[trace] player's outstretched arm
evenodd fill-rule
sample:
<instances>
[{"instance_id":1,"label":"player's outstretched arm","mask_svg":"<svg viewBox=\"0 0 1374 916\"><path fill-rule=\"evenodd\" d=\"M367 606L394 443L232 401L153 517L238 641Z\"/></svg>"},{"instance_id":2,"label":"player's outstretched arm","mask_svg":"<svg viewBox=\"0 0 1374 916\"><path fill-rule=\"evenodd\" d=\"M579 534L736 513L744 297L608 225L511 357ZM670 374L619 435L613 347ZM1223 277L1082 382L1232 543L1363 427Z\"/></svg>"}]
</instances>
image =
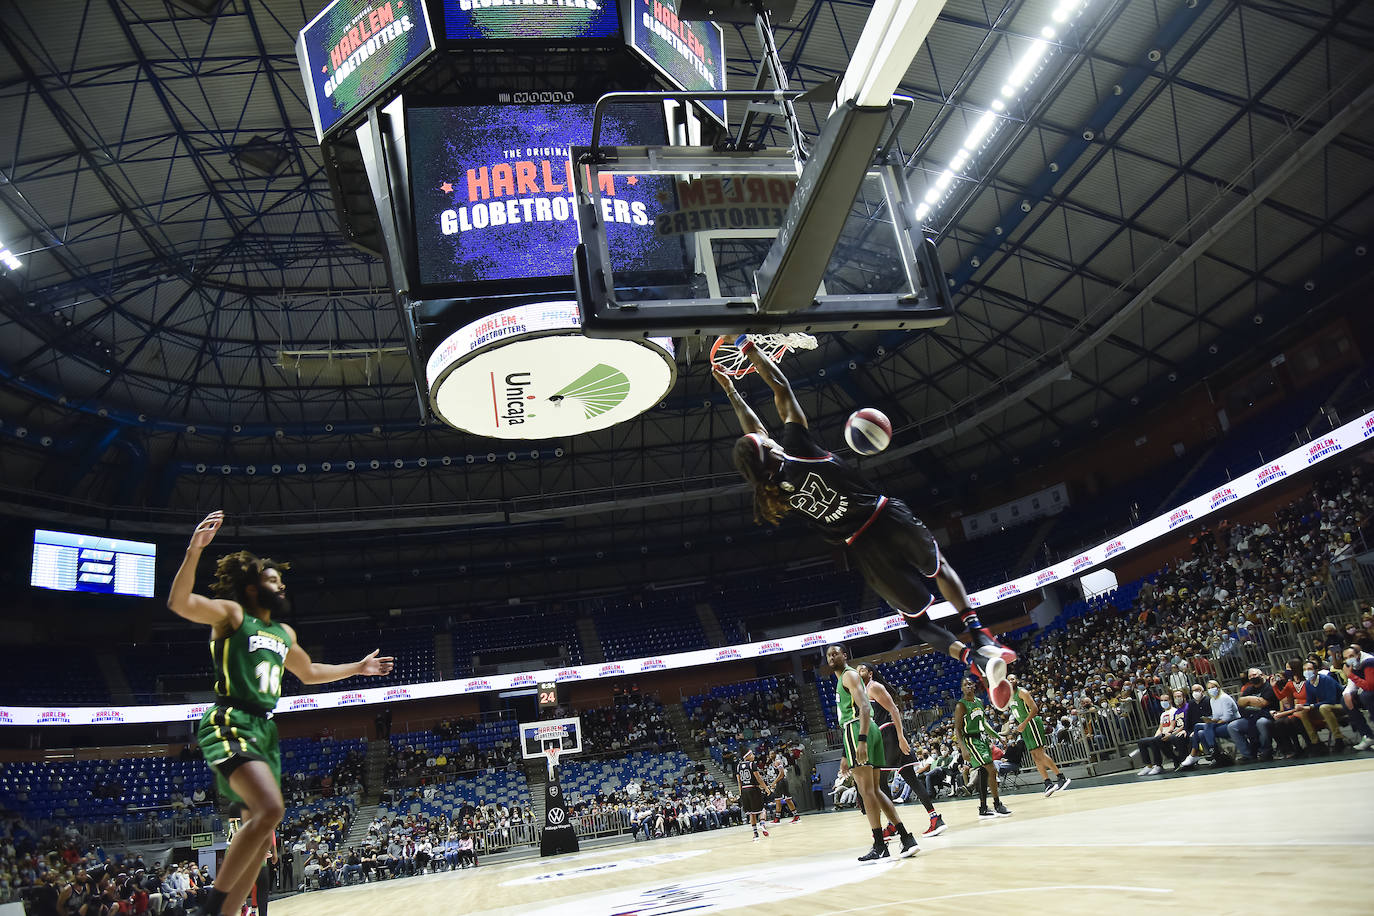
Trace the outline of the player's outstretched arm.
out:
<instances>
[{"instance_id":1,"label":"player's outstretched arm","mask_svg":"<svg viewBox=\"0 0 1374 916\"><path fill-rule=\"evenodd\" d=\"M285 667L306 684L328 683L354 676L378 676L390 673L394 665L394 657L378 657L380 650L375 650L358 662L346 664L330 664L314 662L305 650L301 648L294 631L286 627L291 636L292 646L285 659Z\"/></svg>"},{"instance_id":2,"label":"player's outstretched arm","mask_svg":"<svg viewBox=\"0 0 1374 916\"><path fill-rule=\"evenodd\" d=\"M767 430L763 423L744 400L736 388L730 376L713 367L712 372L713 377L724 391L745 434L754 433L767 435Z\"/></svg>"},{"instance_id":3,"label":"player's outstretched arm","mask_svg":"<svg viewBox=\"0 0 1374 916\"><path fill-rule=\"evenodd\" d=\"M797 423L804 427L808 425L807 420L791 388L788 380L777 364L758 351L757 347L749 345L744 348L745 354L759 375L773 392L775 405L781 419L785 423Z\"/></svg>"},{"instance_id":4,"label":"player's outstretched arm","mask_svg":"<svg viewBox=\"0 0 1374 916\"><path fill-rule=\"evenodd\" d=\"M204 548L212 541L224 520L223 511L217 510L208 515L196 528L192 536L182 563L175 576L167 601L168 608L181 617L199 623L214 626L230 618L238 607L237 602L210 598L197 594L193 591L197 565Z\"/></svg>"}]
</instances>

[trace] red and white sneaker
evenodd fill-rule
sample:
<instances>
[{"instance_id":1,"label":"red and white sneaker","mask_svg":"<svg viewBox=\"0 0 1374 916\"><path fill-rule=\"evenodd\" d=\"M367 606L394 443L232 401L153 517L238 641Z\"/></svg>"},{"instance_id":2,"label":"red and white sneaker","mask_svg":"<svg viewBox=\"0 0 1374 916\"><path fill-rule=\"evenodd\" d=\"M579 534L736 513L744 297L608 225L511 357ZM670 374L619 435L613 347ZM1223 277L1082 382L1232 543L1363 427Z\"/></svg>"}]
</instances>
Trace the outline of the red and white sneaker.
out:
<instances>
[{"instance_id":1,"label":"red and white sneaker","mask_svg":"<svg viewBox=\"0 0 1374 916\"><path fill-rule=\"evenodd\" d=\"M882 836L884 840L888 839L895 835L897 831L895 825L889 823L883 830Z\"/></svg>"},{"instance_id":2,"label":"red and white sneaker","mask_svg":"<svg viewBox=\"0 0 1374 916\"><path fill-rule=\"evenodd\" d=\"M1006 681L1007 673L1007 665L1001 655L1002 651L1010 652L1010 650L999 650L995 647L984 647L976 651L970 660L971 666L980 676L986 688L992 704L999 710L1005 710L1011 702L1013 692L1010 684ZM1011 653L1014 659L1016 653Z\"/></svg>"},{"instance_id":3,"label":"red and white sneaker","mask_svg":"<svg viewBox=\"0 0 1374 916\"><path fill-rule=\"evenodd\" d=\"M801 818L799 814L795 814L790 823L794 824L799 822Z\"/></svg>"},{"instance_id":4,"label":"red and white sneaker","mask_svg":"<svg viewBox=\"0 0 1374 916\"><path fill-rule=\"evenodd\" d=\"M761 827L761 832L764 837L768 837L770 835L766 827Z\"/></svg>"},{"instance_id":5,"label":"red and white sneaker","mask_svg":"<svg viewBox=\"0 0 1374 916\"><path fill-rule=\"evenodd\" d=\"M947 830L947 826L942 817L938 814L933 814L930 819L929 827L922 833L922 837L930 837L939 836Z\"/></svg>"}]
</instances>

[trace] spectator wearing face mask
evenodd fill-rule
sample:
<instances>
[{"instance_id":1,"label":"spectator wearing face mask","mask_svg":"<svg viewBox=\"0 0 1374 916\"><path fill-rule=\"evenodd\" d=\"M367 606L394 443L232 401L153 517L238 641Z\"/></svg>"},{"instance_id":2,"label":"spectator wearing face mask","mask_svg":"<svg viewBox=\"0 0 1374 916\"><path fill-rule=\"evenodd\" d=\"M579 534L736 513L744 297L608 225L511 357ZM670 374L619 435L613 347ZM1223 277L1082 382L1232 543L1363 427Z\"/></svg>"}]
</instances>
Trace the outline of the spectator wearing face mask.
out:
<instances>
[{"instance_id":1,"label":"spectator wearing face mask","mask_svg":"<svg viewBox=\"0 0 1374 916\"><path fill-rule=\"evenodd\" d=\"M1136 775L1141 776L1160 775L1163 771L1163 760L1166 753L1172 759L1176 770L1185 758L1186 738L1183 733L1183 712L1174 706L1172 697L1166 693L1159 697L1161 708L1159 723L1155 734L1141 740L1138 744L1144 766Z\"/></svg>"},{"instance_id":2,"label":"spectator wearing face mask","mask_svg":"<svg viewBox=\"0 0 1374 916\"><path fill-rule=\"evenodd\" d=\"M1229 726L1240 719L1240 712L1235 700L1221 689L1218 680L1208 680L1204 702L1197 704L1200 712L1197 723L1194 727L1193 736L1198 745L1205 751L1206 759L1212 762L1229 763L1229 759L1220 750L1217 738L1229 735ZM1185 759L1185 765L1191 763Z\"/></svg>"},{"instance_id":3,"label":"spectator wearing face mask","mask_svg":"<svg viewBox=\"0 0 1374 916\"><path fill-rule=\"evenodd\" d=\"M1344 671L1348 680L1342 698L1348 710L1351 724L1362 737L1361 741L1354 746L1356 750L1363 751L1374 747L1374 727L1370 717L1374 715L1374 654L1362 651L1358 645L1350 645L1344 652Z\"/></svg>"},{"instance_id":4,"label":"spectator wearing face mask","mask_svg":"<svg viewBox=\"0 0 1374 916\"><path fill-rule=\"evenodd\" d=\"M1240 718L1228 724L1228 730L1237 747L1239 762L1253 762L1257 757L1261 760L1272 760L1271 737L1272 715L1279 705L1271 685L1258 668L1250 668L1247 673L1247 680L1236 703L1240 709Z\"/></svg>"},{"instance_id":5,"label":"spectator wearing face mask","mask_svg":"<svg viewBox=\"0 0 1374 916\"><path fill-rule=\"evenodd\" d=\"M1334 678L1318 669L1313 661L1307 661L1303 669L1303 683L1299 689L1299 695L1295 702L1295 711L1307 732L1309 740L1314 747L1319 746L1316 731L1323 721L1331 734L1326 748L1331 752L1343 750L1345 746L1336 715L1341 705L1341 687Z\"/></svg>"}]
</instances>

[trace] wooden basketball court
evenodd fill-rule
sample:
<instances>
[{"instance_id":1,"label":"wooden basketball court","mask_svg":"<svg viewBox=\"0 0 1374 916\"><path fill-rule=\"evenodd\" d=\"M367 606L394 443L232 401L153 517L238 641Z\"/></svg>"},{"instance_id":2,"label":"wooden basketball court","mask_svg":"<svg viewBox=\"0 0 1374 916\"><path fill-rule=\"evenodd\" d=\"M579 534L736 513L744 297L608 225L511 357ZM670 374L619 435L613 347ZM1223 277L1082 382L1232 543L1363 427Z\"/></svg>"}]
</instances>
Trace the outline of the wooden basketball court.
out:
<instances>
[{"instance_id":1,"label":"wooden basketball court","mask_svg":"<svg viewBox=\"0 0 1374 916\"><path fill-rule=\"evenodd\" d=\"M1374 855L1374 754L1317 764L1228 771L1096 786L1088 779L1049 799L1035 793L1007 796L1014 817L978 822L975 802L963 798L937 806L951 827L943 837L922 841L922 852L910 860L886 860L861 866L855 861L870 841L865 819L853 811L806 816L798 825L780 824L765 841L753 843L748 827L594 849L561 858L533 859L300 895L272 903L272 916L404 913L579 916L721 912L741 908L764 914L901 913L965 913L971 905L1024 912L1084 913L1194 910L1212 913L1271 913L1284 911L1349 910L1368 887L1361 879ZM925 827L919 804L901 808L909 826Z\"/></svg>"}]
</instances>

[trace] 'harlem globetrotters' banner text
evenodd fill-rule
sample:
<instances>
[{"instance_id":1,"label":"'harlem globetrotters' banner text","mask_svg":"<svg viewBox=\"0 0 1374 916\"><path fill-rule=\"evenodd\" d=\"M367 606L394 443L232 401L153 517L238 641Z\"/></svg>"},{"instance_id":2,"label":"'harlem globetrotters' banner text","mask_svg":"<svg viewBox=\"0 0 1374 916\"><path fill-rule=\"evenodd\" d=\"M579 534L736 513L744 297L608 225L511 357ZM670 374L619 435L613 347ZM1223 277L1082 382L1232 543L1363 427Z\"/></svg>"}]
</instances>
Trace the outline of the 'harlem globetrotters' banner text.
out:
<instances>
[{"instance_id":1,"label":"'harlem globetrotters' banner text","mask_svg":"<svg viewBox=\"0 0 1374 916\"><path fill-rule=\"evenodd\" d=\"M341 120L361 108L389 84L434 49L434 41L422 0L335 0L298 33L297 52L318 137L322 139Z\"/></svg>"},{"instance_id":2,"label":"'harlem globetrotters' banner text","mask_svg":"<svg viewBox=\"0 0 1374 916\"><path fill-rule=\"evenodd\" d=\"M573 253L578 237L570 147L590 141L592 105L513 105L413 108L407 113L419 281L426 286L571 276ZM683 240L656 236L653 226L658 214L672 205L672 183L669 177L608 174L600 175L601 211L615 271L682 272L687 266ZM606 145L662 144L665 130L661 107L650 104L612 107L603 120L602 141Z\"/></svg>"},{"instance_id":3,"label":"'harlem globetrotters' banner text","mask_svg":"<svg viewBox=\"0 0 1374 916\"><path fill-rule=\"evenodd\" d=\"M711 22L681 20L678 16L678 0L626 0L630 5L628 43L676 86L689 91L720 91L726 89L723 32L719 26ZM726 121L726 107L724 101L701 102L702 107L723 125Z\"/></svg>"}]
</instances>

